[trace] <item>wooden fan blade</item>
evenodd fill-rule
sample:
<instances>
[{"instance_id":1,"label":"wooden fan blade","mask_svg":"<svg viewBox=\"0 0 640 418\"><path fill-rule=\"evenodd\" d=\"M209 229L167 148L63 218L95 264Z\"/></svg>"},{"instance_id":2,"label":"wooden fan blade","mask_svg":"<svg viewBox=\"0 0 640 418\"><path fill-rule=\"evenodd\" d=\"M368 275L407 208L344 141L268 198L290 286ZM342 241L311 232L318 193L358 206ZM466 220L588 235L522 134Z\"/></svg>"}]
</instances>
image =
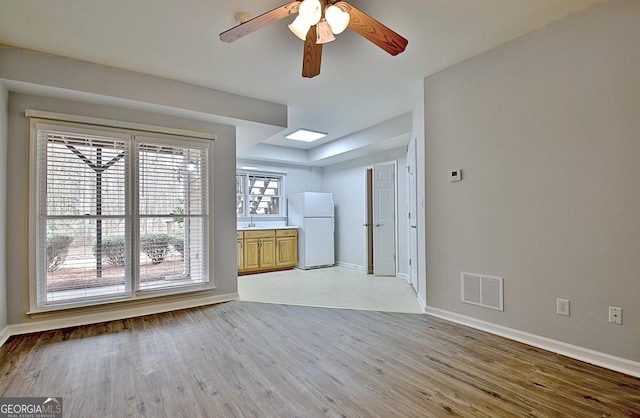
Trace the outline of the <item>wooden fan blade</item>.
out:
<instances>
[{"instance_id":1,"label":"wooden fan blade","mask_svg":"<svg viewBox=\"0 0 640 418\"><path fill-rule=\"evenodd\" d=\"M302 77L311 78L320 74L322 51L323 44L316 44L317 37L316 26L314 25L309 29L304 46L303 60Z\"/></svg>"},{"instance_id":2,"label":"wooden fan blade","mask_svg":"<svg viewBox=\"0 0 640 418\"><path fill-rule=\"evenodd\" d=\"M344 1L339 1L333 5L338 7L343 11L349 13L350 17L350 22L348 27L394 56L404 51L408 43L408 40L373 18Z\"/></svg>"},{"instance_id":3,"label":"wooden fan blade","mask_svg":"<svg viewBox=\"0 0 640 418\"><path fill-rule=\"evenodd\" d=\"M240 24L224 32L220 33L219 37L222 41L230 43L255 31L263 27L280 20L298 11L301 0L299 0L290 2Z\"/></svg>"}]
</instances>

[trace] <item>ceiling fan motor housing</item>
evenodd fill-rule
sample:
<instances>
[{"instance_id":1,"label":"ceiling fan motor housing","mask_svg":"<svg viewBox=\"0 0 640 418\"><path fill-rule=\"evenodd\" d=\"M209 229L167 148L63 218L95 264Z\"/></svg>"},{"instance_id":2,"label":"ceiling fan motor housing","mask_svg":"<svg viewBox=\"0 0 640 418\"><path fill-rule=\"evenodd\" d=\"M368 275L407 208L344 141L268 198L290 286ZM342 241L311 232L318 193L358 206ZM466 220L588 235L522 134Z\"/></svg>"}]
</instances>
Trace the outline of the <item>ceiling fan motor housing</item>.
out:
<instances>
[{"instance_id":1,"label":"ceiling fan motor housing","mask_svg":"<svg viewBox=\"0 0 640 418\"><path fill-rule=\"evenodd\" d=\"M225 42L233 42L267 25L285 18L297 12L297 18L289 26L293 33L305 41L302 76L308 78L312 78L319 74L322 50L322 44L335 39L333 34L338 34L347 27L392 55L396 55L404 51L408 43L406 39L377 20L342 0L295 0L253 18L243 12L236 13L235 17L238 25L220 34L220 39ZM306 18L298 33L292 29L300 18ZM320 38L317 30L321 29ZM330 21L334 21L333 26Z\"/></svg>"}]
</instances>

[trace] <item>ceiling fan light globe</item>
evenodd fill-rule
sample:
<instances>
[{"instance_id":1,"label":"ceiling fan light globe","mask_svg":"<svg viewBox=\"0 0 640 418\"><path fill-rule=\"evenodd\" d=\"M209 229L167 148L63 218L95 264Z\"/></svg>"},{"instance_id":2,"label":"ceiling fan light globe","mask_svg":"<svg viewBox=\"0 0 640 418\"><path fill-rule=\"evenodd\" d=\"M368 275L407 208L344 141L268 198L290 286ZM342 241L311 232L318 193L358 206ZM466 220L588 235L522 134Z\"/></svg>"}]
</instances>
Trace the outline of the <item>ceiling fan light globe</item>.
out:
<instances>
[{"instance_id":1,"label":"ceiling fan light globe","mask_svg":"<svg viewBox=\"0 0 640 418\"><path fill-rule=\"evenodd\" d=\"M296 35L299 38L304 41L306 40L307 33L311 27L304 20L301 16L298 16L292 23L288 25L288 27L292 33Z\"/></svg>"},{"instance_id":2,"label":"ceiling fan light globe","mask_svg":"<svg viewBox=\"0 0 640 418\"><path fill-rule=\"evenodd\" d=\"M317 24L320 20L322 16L322 11L321 4L319 0L303 0L299 7L298 12L299 16L310 26Z\"/></svg>"},{"instance_id":3,"label":"ceiling fan light globe","mask_svg":"<svg viewBox=\"0 0 640 418\"><path fill-rule=\"evenodd\" d=\"M348 26L350 22L350 17L349 13L343 11L336 6L330 4L325 11L325 17L327 21L330 26L333 33L337 35L343 32Z\"/></svg>"},{"instance_id":4,"label":"ceiling fan light globe","mask_svg":"<svg viewBox=\"0 0 640 418\"><path fill-rule=\"evenodd\" d=\"M321 21L317 24L316 28L317 36L316 44L324 44L335 40L335 37L329 24L325 19L321 19Z\"/></svg>"}]
</instances>

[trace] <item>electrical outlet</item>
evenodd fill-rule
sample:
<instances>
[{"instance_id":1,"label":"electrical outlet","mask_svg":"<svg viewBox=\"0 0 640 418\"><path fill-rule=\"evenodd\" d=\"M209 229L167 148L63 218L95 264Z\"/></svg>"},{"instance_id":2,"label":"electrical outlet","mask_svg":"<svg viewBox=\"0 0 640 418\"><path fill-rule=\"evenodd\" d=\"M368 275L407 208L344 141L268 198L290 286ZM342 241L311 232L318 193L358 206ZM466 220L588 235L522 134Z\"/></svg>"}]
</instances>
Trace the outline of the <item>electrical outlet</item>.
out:
<instances>
[{"instance_id":1,"label":"electrical outlet","mask_svg":"<svg viewBox=\"0 0 640 418\"><path fill-rule=\"evenodd\" d=\"M609 309L609 322L615 324L622 325L622 308L618 307L614 307L610 306Z\"/></svg>"},{"instance_id":2,"label":"electrical outlet","mask_svg":"<svg viewBox=\"0 0 640 418\"><path fill-rule=\"evenodd\" d=\"M564 299L558 298L557 301L557 314L560 315L569 316L570 314L570 302L568 299Z\"/></svg>"}]
</instances>

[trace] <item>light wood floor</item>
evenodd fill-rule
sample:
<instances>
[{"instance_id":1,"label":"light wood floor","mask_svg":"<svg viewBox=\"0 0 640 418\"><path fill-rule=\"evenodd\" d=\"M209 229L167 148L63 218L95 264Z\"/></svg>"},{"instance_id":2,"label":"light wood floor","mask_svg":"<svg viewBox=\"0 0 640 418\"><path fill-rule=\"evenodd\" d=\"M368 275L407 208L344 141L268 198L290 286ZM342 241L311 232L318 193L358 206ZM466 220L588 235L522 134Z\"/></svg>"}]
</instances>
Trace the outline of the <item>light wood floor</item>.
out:
<instances>
[{"instance_id":1,"label":"light wood floor","mask_svg":"<svg viewBox=\"0 0 640 418\"><path fill-rule=\"evenodd\" d=\"M460 416L465 417L640 417L640 380L424 315L289 306L238 301L207 307L11 338L0 350L0 396L62 396L66 417L412 417Z\"/></svg>"}]
</instances>

